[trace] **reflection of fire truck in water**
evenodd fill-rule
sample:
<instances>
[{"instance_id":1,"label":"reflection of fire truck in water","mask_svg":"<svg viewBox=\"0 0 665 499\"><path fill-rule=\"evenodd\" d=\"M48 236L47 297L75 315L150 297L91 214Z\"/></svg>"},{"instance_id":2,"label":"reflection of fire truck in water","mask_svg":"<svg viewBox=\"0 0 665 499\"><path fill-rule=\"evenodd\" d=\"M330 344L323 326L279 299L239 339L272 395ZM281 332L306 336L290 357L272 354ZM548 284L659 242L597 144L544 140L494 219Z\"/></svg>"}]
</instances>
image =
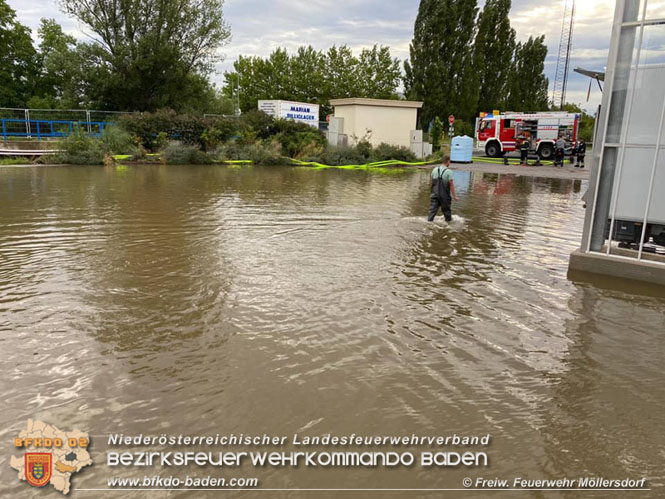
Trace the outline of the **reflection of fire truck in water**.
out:
<instances>
[{"instance_id":1,"label":"reflection of fire truck in water","mask_svg":"<svg viewBox=\"0 0 665 499\"><path fill-rule=\"evenodd\" d=\"M522 139L530 139L531 153L537 153L542 160L550 160L554 158L555 148L555 143L559 137L563 137L566 143L566 150L570 150L578 138L579 121L580 115L563 112L543 112L541 113L525 113L481 114L477 122L476 137L479 149L484 149L487 156L492 157L500 157L519 148Z\"/></svg>"}]
</instances>

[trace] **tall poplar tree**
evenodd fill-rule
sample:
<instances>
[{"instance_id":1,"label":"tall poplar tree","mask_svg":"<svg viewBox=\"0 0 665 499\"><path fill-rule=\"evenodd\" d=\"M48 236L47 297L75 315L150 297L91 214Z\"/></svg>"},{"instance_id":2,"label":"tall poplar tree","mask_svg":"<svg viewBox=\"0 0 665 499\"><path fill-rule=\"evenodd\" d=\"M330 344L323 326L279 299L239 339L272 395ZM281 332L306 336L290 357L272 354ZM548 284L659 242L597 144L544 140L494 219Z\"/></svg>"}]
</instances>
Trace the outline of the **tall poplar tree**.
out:
<instances>
[{"instance_id":1,"label":"tall poplar tree","mask_svg":"<svg viewBox=\"0 0 665 499\"><path fill-rule=\"evenodd\" d=\"M548 80L544 73L544 67L547 50L543 36L534 38L530 37L525 43L518 43L515 49L509 81L507 108L513 111L541 111L549 109L548 96Z\"/></svg>"},{"instance_id":2,"label":"tall poplar tree","mask_svg":"<svg viewBox=\"0 0 665 499\"><path fill-rule=\"evenodd\" d=\"M410 60L405 63L405 89L408 98L425 101L421 116L421 122L425 127L436 117L444 117L452 114L464 120L470 120L476 111L477 90L474 73L472 48L476 30L477 0L421 0L414 28L414 35L410 48Z\"/></svg>"},{"instance_id":3,"label":"tall poplar tree","mask_svg":"<svg viewBox=\"0 0 665 499\"><path fill-rule=\"evenodd\" d=\"M474 46L474 63L478 94L477 112L485 111L489 112L495 109L505 109L508 93L509 78L511 71L513 54L515 50L515 31L510 25L509 14L511 7L511 0L488 0L478 20L478 30Z\"/></svg>"}]
</instances>

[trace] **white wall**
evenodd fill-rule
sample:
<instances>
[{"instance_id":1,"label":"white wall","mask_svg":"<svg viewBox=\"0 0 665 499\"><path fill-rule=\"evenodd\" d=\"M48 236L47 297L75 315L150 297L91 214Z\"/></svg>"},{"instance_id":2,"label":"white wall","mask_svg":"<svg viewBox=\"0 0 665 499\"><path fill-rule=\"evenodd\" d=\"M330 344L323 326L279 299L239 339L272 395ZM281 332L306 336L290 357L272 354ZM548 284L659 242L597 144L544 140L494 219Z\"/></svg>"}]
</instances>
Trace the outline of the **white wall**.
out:
<instances>
[{"instance_id":1,"label":"white wall","mask_svg":"<svg viewBox=\"0 0 665 499\"><path fill-rule=\"evenodd\" d=\"M335 106L335 116L344 118L344 133L348 136L349 144L353 144L352 134L359 139L366 135L368 129L372 131L369 141L375 146L383 142L394 145L410 147L410 132L416 129L417 119L417 108L378 106L371 106L354 104L350 105Z\"/></svg>"}]
</instances>

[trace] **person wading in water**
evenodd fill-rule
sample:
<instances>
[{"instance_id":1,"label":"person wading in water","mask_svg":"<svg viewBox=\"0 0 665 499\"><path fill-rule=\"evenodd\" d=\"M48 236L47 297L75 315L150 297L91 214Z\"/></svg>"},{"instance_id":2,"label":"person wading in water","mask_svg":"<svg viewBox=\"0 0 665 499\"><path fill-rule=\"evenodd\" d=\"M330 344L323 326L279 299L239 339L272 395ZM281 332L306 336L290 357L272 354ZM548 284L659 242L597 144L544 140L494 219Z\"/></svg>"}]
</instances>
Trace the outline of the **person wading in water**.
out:
<instances>
[{"instance_id":1,"label":"person wading in water","mask_svg":"<svg viewBox=\"0 0 665 499\"><path fill-rule=\"evenodd\" d=\"M452 173L449 167L450 163L450 157L444 154L442 165L435 168L432 173L431 182L431 187L430 206L429 210L428 221L434 221L439 209L442 209L445 219L448 223L452 220L451 207L452 199L458 201L455 191Z\"/></svg>"}]
</instances>

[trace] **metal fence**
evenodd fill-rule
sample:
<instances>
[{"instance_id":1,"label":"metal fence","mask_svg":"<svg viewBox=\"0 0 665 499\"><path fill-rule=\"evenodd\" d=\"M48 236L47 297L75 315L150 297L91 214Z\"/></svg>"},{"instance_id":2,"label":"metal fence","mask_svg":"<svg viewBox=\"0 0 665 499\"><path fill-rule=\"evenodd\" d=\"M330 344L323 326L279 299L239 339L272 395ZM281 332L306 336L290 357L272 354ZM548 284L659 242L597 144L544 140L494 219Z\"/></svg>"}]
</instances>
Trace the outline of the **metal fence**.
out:
<instances>
[{"instance_id":1,"label":"metal fence","mask_svg":"<svg viewBox=\"0 0 665 499\"><path fill-rule=\"evenodd\" d=\"M118 117L127 113L110 111L80 110L38 109L0 108L0 132L4 141L13 138L42 139L66 137L75 129L81 128L91 135L101 135L105 127L113 124Z\"/></svg>"}]
</instances>

